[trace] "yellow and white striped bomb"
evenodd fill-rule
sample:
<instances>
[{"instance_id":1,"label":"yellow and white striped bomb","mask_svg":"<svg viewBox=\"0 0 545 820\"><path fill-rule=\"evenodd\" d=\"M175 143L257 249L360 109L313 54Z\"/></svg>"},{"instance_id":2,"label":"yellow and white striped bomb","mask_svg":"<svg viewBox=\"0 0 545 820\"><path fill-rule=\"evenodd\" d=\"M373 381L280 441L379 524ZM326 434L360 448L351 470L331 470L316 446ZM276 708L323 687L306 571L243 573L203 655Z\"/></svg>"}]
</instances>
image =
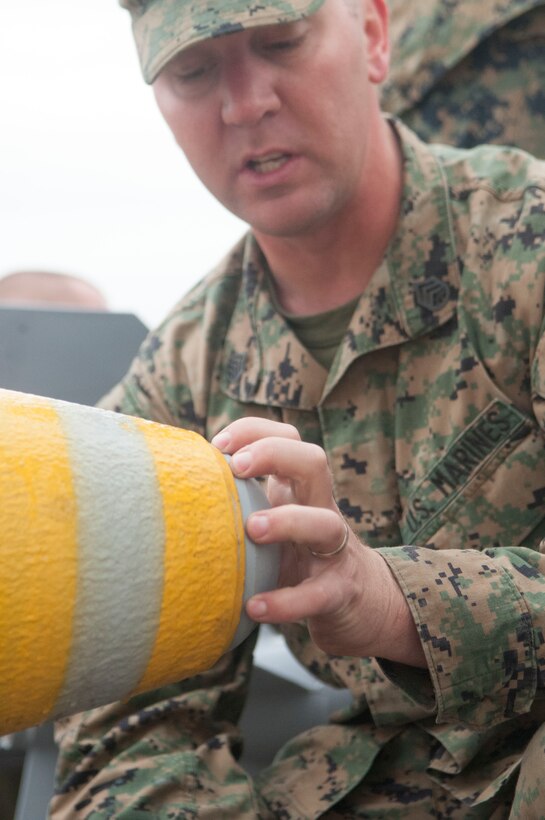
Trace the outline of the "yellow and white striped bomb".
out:
<instances>
[{"instance_id":1,"label":"yellow and white striped bomb","mask_svg":"<svg viewBox=\"0 0 545 820\"><path fill-rule=\"evenodd\" d=\"M258 550L244 534L244 515L268 504L255 482L236 482L222 453L194 433L103 410L0 389L0 736L47 720L124 698L208 669L223 653L247 635L253 626L244 612L244 601L255 592L275 586L278 571L277 548Z\"/></svg>"}]
</instances>

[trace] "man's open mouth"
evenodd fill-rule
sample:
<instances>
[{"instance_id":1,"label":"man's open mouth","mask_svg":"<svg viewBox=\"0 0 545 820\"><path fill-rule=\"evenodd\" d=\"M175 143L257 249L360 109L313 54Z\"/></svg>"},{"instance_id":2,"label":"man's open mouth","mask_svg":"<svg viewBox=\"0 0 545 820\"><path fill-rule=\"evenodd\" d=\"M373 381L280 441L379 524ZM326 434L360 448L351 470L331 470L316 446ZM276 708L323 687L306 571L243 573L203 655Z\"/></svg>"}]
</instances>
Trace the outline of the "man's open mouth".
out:
<instances>
[{"instance_id":1,"label":"man's open mouth","mask_svg":"<svg viewBox=\"0 0 545 820\"><path fill-rule=\"evenodd\" d=\"M266 174L278 169L289 159L289 155L282 153L273 153L259 158L260 159L251 160L247 163L249 168L259 174Z\"/></svg>"}]
</instances>

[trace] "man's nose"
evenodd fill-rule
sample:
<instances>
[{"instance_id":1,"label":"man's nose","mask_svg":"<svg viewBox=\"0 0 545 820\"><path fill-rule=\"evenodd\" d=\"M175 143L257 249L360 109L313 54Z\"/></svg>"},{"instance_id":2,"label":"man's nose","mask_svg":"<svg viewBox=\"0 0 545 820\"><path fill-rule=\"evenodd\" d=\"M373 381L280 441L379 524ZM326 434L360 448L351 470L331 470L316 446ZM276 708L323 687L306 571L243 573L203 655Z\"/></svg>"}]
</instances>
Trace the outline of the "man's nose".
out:
<instances>
[{"instance_id":1,"label":"man's nose","mask_svg":"<svg viewBox=\"0 0 545 820\"><path fill-rule=\"evenodd\" d=\"M241 58L226 66L222 78L222 119L226 125L241 126L249 126L256 125L264 116L277 112L280 106L280 102L275 85L274 69L255 60Z\"/></svg>"}]
</instances>

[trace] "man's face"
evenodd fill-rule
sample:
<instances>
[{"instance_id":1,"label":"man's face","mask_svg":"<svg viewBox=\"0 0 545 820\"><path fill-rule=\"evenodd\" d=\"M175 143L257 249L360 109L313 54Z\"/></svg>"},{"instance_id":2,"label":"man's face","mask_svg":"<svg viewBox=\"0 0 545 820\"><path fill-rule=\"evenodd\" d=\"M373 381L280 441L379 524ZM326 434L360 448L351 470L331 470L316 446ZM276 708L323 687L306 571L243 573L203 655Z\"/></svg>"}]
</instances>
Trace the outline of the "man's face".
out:
<instances>
[{"instance_id":1,"label":"man's face","mask_svg":"<svg viewBox=\"0 0 545 820\"><path fill-rule=\"evenodd\" d=\"M157 102L178 143L202 182L223 205L263 234L294 237L320 228L349 208L362 191L371 140L378 137L379 108L374 86L384 78L387 56L384 0L328 0L313 16L294 23L259 27L202 42L178 54L163 70L154 85Z\"/></svg>"}]
</instances>

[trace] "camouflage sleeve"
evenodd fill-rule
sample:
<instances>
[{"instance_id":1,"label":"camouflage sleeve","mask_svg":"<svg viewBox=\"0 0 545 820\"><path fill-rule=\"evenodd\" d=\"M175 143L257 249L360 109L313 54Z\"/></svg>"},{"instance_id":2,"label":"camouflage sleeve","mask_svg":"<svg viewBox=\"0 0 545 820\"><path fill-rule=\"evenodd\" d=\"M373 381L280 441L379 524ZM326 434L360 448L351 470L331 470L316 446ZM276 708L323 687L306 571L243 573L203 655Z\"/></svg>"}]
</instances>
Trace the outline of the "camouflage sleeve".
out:
<instances>
[{"instance_id":1,"label":"camouflage sleeve","mask_svg":"<svg viewBox=\"0 0 545 820\"><path fill-rule=\"evenodd\" d=\"M431 695L435 698L438 722L460 722L476 728L486 727L529 711L533 704L538 688L545 686L545 554L523 547L489 549L481 552L476 550L434 550L406 546L381 549L382 554L405 593L425 651L432 687L426 688L420 672L406 674L400 667L382 663L387 674L414 699L427 706Z\"/></svg>"}]
</instances>

